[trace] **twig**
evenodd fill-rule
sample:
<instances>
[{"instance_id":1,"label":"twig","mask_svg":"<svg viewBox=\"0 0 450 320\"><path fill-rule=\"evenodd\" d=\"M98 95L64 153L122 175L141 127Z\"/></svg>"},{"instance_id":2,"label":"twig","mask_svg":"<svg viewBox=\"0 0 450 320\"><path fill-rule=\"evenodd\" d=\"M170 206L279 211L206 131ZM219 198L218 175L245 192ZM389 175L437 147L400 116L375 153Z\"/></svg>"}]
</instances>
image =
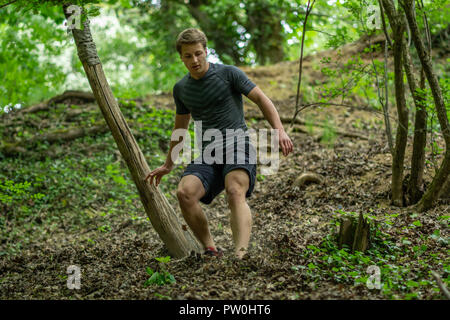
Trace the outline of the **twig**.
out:
<instances>
[{"instance_id":1,"label":"twig","mask_svg":"<svg viewBox=\"0 0 450 320\"><path fill-rule=\"evenodd\" d=\"M305 15L305 19L303 25L303 26L301 45L300 61L299 66L299 78L297 88L296 103L295 108L295 112L291 122L290 127L292 127L295 119L297 116L299 112L298 108L299 104L300 91L302 76L303 60L304 42L308 17L312 9L315 2L315 0L311 1L312 0L308 0L308 3L306 9Z\"/></svg>"},{"instance_id":2,"label":"twig","mask_svg":"<svg viewBox=\"0 0 450 320\"><path fill-rule=\"evenodd\" d=\"M446 297L446 298L450 300L450 293L443 282L442 281L440 277L435 271L431 271L432 276L433 276L437 283L439 287L443 293Z\"/></svg>"},{"instance_id":3,"label":"twig","mask_svg":"<svg viewBox=\"0 0 450 320\"><path fill-rule=\"evenodd\" d=\"M16 2L18 1L16 0L12 0L14 1L10 1L10 2L0 6L0 10L1 9L7 6Z\"/></svg>"},{"instance_id":4,"label":"twig","mask_svg":"<svg viewBox=\"0 0 450 320\"><path fill-rule=\"evenodd\" d=\"M384 12L384 8L382 4L381 0L378 0L380 8L380 14L381 16L383 29L386 39L391 47L393 46L392 40L391 40L387 31L386 20L385 22Z\"/></svg>"}]
</instances>

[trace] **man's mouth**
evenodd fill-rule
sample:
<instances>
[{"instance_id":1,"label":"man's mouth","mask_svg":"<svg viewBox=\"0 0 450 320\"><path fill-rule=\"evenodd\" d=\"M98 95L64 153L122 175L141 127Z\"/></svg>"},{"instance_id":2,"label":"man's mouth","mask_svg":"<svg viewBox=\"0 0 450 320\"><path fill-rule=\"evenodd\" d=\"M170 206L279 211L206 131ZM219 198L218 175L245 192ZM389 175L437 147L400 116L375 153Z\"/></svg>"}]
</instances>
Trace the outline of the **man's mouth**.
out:
<instances>
[{"instance_id":1,"label":"man's mouth","mask_svg":"<svg viewBox=\"0 0 450 320\"><path fill-rule=\"evenodd\" d=\"M200 65L195 66L191 67L195 70L198 70L200 67Z\"/></svg>"}]
</instances>

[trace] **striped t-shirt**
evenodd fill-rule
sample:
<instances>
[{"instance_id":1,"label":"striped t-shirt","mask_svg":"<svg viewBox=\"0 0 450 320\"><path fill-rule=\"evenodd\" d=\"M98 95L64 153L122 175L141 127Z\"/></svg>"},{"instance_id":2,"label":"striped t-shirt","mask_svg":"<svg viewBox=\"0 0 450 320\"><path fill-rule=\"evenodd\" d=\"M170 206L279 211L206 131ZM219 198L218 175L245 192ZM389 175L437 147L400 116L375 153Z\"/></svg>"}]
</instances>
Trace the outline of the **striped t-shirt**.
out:
<instances>
[{"instance_id":1,"label":"striped t-shirt","mask_svg":"<svg viewBox=\"0 0 450 320\"><path fill-rule=\"evenodd\" d=\"M235 66L218 64L209 62L209 68L203 77L197 80L191 77L190 72L176 83L173 89L173 95L176 106L176 114L186 114L190 113L194 121L201 121L202 133L202 137L207 129L219 129L224 136L227 129L241 129L247 132L247 127L244 118L242 94L247 95L256 85L249 79L245 73ZM203 142L203 149L208 143Z\"/></svg>"}]
</instances>

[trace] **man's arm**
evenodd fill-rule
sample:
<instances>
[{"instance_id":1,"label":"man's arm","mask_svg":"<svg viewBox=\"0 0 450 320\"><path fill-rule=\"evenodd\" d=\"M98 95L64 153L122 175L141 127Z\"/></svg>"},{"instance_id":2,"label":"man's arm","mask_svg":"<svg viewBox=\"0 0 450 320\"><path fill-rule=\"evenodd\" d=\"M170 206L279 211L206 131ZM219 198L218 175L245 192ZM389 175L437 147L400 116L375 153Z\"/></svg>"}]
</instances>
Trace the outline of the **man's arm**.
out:
<instances>
[{"instance_id":1,"label":"man's arm","mask_svg":"<svg viewBox=\"0 0 450 320\"><path fill-rule=\"evenodd\" d=\"M170 141L170 146L166 160L164 164L160 167L155 169L149 173L145 179L146 182L150 177L150 183L153 184L153 180L155 177L156 187L159 184L163 176L169 173L173 169L174 163L179 154L177 154L175 159L172 159L172 150L180 141L185 139L185 133L180 140L176 141ZM187 129L188 127L191 116L189 112L188 114L176 114L175 118L175 122L173 132L177 129Z\"/></svg>"},{"instance_id":2,"label":"man's arm","mask_svg":"<svg viewBox=\"0 0 450 320\"><path fill-rule=\"evenodd\" d=\"M269 122L273 129L279 129L279 143L282 149L283 155L286 156L293 151L293 144L285 131L279 116L278 112L275 107L271 100L266 96L260 88L256 86L256 87L251 90L247 96L253 102L258 105L264 116L267 121Z\"/></svg>"},{"instance_id":3,"label":"man's arm","mask_svg":"<svg viewBox=\"0 0 450 320\"><path fill-rule=\"evenodd\" d=\"M175 117L175 122L173 130L174 131L178 129L186 129L188 128L191 115L190 116L190 113L186 114L176 114ZM172 138L170 142L170 147L168 153L165 163L165 164L168 168L172 168L176 159L172 159L171 155L172 153L173 148L179 143L180 143L181 139L177 141L172 141ZM181 137L184 141L185 136Z\"/></svg>"}]
</instances>

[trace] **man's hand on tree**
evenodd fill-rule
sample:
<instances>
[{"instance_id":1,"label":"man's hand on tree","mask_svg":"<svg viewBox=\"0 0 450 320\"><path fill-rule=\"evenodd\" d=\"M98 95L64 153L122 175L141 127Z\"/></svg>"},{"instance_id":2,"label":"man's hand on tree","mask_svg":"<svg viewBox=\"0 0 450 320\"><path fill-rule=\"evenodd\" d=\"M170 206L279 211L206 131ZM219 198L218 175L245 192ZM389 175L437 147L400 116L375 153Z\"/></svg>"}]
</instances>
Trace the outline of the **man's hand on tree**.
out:
<instances>
[{"instance_id":1,"label":"man's hand on tree","mask_svg":"<svg viewBox=\"0 0 450 320\"><path fill-rule=\"evenodd\" d=\"M167 166L165 163L164 165L160 167L155 169L149 173L145 179L145 183L150 177L150 184L153 184L153 179L155 179L156 185L157 186L158 186L163 176L171 172L173 166Z\"/></svg>"}]
</instances>

